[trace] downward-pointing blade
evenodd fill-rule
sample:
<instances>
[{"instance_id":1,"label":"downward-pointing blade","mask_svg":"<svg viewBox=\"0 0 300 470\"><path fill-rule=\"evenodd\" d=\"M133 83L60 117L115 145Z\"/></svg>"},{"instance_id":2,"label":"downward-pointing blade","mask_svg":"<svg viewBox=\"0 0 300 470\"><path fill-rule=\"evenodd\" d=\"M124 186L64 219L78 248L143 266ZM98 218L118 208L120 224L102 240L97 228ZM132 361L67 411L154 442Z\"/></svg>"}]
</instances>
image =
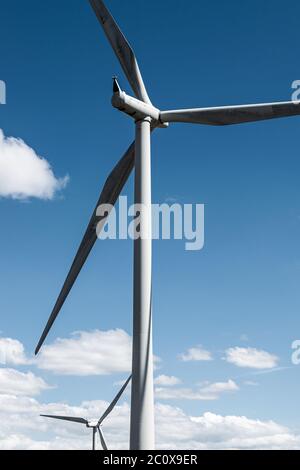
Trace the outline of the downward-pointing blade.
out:
<instances>
[{"instance_id":1,"label":"downward-pointing blade","mask_svg":"<svg viewBox=\"0 0 300 470\"><path fill-rule=\"evenodd\" d=\"M102 217L97 216L97 209L100 205L107 204L114 206L118 198L134 167L134 163L135 147L133 143L108 177L100 197L82 241L76 255L72 265L56 303L41 337L35 352L37 354L44 342L65 301L93 247L97 239L96 227L98 233L100 233L109 214Z\"/></svg>"},{"instance_id":2,"label":"downward-pointing blade","mask_svg":"<svg viewBox=\"0 0 300 470\"><path fill-rule=\"evenodd\" d=\"M100 426L98 426L98 430L99 434L102 447L105 452L106 450L107 452L108 448L106 444L102 430L101 431Z\"/></svg>"},{"instance_id":3,"label":"downward-pointing blade","mask_svg":"<svg viewBox=\"0 0 300 470\"><path fill-rule=\"evenodd\" d=\"M150 100L146 90L136 57L132 49L127 40L109 11L102 0L89 0L92 7L119 61L130 84L137 98L145 102L150 104Z\"/></svg>"}]
</instances>

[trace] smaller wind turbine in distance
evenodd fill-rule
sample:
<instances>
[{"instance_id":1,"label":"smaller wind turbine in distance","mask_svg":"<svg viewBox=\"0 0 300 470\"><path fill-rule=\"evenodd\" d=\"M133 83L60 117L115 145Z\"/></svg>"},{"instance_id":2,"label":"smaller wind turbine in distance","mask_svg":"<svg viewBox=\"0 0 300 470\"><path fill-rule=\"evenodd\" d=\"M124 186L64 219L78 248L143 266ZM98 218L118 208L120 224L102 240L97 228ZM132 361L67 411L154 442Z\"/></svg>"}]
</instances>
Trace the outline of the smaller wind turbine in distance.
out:
<instances>
[{"instance_id":1,"label":"smaller wind turbine in distance","mask_svg":"<svg viewBox=\"0 0 300 470\"><path fill-rule=\"evenodd\" d=\"M87 428L91 428L93 432L92 437L92 450L96 450L96 435L98 431L102 448L104 450L108 450L108 448L104 438L103 432L101 428L104 421L113 410L116 405L124 392L132 377L130 376L114 399L100 418L99 420L95 421L92 420L90 421L80 417L72 417L52 415L45 415L43 414L39 416L43 417L72 422L86 425Z\"/></svg>"}]
</instances>

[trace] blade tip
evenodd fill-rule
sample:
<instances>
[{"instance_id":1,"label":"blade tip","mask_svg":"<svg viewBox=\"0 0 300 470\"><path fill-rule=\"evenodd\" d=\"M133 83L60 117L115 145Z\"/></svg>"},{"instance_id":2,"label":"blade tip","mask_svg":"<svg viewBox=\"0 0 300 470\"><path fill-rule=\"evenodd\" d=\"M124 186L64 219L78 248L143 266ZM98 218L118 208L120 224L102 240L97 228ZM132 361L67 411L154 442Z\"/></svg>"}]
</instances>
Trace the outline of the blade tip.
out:
<instances>
[{"instance_id":1,"label":"blade tip","mask_svg":"<svg viewBox=\"0 0 300 470\"><path fill-rule=\"evenodd\" d=\"M41 338L35 350L35 356L37 356L40 351L43 344L44 340L45 339Z\"/></svg>"}]
</instances>

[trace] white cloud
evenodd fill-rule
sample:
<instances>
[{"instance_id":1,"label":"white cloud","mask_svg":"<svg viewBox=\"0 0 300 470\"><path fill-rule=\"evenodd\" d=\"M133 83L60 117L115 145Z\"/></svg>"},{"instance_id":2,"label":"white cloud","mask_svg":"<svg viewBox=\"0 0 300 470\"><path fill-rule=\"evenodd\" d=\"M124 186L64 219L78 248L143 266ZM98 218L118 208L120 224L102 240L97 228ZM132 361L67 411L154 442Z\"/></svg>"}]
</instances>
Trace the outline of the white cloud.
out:
<instances>
[{"instance_id":1,"label":"white cloud","mask_svg":"<svg viewBox=\"0 0 300 470\"><path fill-rule=\"evenodd\" d=\"M158 449L192 449L300 449L300 437L294 433L288 428L273 421L265 421L252 419L242 416L223 416L208 412L196 417L190 416L179 408L168 405L156 404L156 440ZM86 401L76 406L60 403L43 404L32 398L4 396L0 396L0 449L91 449L91 431L84 426L40 418L38 414L62 414L85 417L89 419L95 419L102 414L109 403L103 401ZM110 449L128 449L129 433L129 406L126 402L117 406L104 424L103 429Z\"/></svg>"},{"instance_id":2,"label":"white cloud","mask_svg":"<svg viewBox=\"0 0 300 470\"><path fill-rule=\"evenodd\" d=\"M120 329L104 331L97 330L89 332L82 331L73 334L73 337L65 339L58 339L52 344L44 346L37 359L37 366L41 369L48 370L58 374L80 376L105 375L120 372L130 372L131 368L131 352L132 346L131 337L124 331Z\"/></svg>"},{"instance_id":3,"label":"white cloud","mask_svg":"<svg viewBox=\"0 0 300 470\"><path fill-rule=\"evenodd\" d=\"M178 378L174 376L160 375L159 376L155 378L154 383L155 385L166 386L166 387L171 386L179 385L181 382L182 381Z\"/></svg>"},{"instance_id":4,"label":"white cloud","mask_svg":"<svg viewBox=\"0 0 300 470\"><path fill-rule=\"evenodd\" d=\"M254 348L246 348L236 347L234 348L230 348L226 350L226 355L225 360L239 367L251 368L256 369L271 369L276 367L280 358L274 355L262 350L258 350Z\"/></svg>"},{"instance_id":5,"label":"white cloud","mask_svg":"<svg viewBox=\"0 0 300 470\"><path fill-rule=\"evenodd\" d=\"M68 338L61 338L54 341L54 343L44 346L38 356L35 358L27 356L23 345L19 340L8 338L0 338L0 364L17 366L24 365L28 365L35 366L42 370L50 371L59 375L85 376L108 375L115 373L131 372L132 358L132 338L128 333L120 329L101 331L100 330L75 332ZM153 356L154 368L158 370L161 360L159 357Z\"/></svg>"},{"instance_id":6,"label":"white cloud","mask_svg":"<svg viewBox=\"0 0 300 470\"><path fill-rule=\"evenodd\" d=\"M218 382L210 384L202 388L202 392L210 394L214 394L218 395L221 393L231 391L235 391L239 390L239 389L238 385L232 380L230 379L226 382Z\"/></svg>"},{"instance_id":7,"label":"white cloud","mask_svg":"<svg viewBox=\"0 0 300 470\"><path fill-rule=\"evenodd\" d=\"M216 396L202 393L201 390L194 390L190 388L171 388L157 387L155 390L155 395L157 399L164 400L197 400L201 401L207 400L207 401L216 399Z\"/></svg>"},{"instance_id":8,"label":"white cloud","mask_svg":"<svg viewBox=\"0 0 300 470\"><path fill-rule=\"evenodd\" d=\"M295 435L287 428L272 421L253 420L242 416L223 416L208 412L199 417L188 416L179 408L159 404L156 409L156 420L157 424L159 448L166 449L214 450L225 449L300 449L300 436Z\"/></svg>"},{"instance_id":9,"label":"white cloud","mask_svg":"<svg viewBox=\"0 0 300 470\"><path fill-rule=\"evenodd\" d=\"M196 347L194 347L189 349L186 353L179 354L179 359L184 362L195 361L210 361L212 360L212 356L210 352L204 349L200 346Z\"/></svg>"},{"instance_id":10,"label":"white cloud","mask_svg":"<svg viewBox=\"0 0 300 470\"><path fill-rule=\"evenodd\" d=\"M6 138L0 128L0 197L12 198L21 200L33 197L46 200L52 199L57 191L65 187L68 181L68 177L60 179L56 178L50 165L46 160L38 156L34 150L26 144L23 140L11 137Z\"/></svg>"},{"instance_id":11,"label":"white cloud","mask_svg":"<svg viewBox=\"0 0 300 470\"><path fill-rule=\"evenodd\" d=\"M13 369L4 368L0 368L0 393L4 394L19 395L38 395L44 390L51 388L42 378L35 376L32 372L23 373Z\"/></svg>"},{"instance_id":12,"label":"white cloud","mask_svg":"<svg viewBox=\"0 0 300 470\"><path fill-rule=\"evenodd\" d=\"M34 439L29 438L25 435L19 434L10 434L8 437L4 436L3 439L0 439L0 450L49 450L49 442L39 442L32 440Z\"/></svg>"},{"instance_id":13,"label":"white cloud","mask_svg":"<svg viewBox=\"0 0 300 470\"><path fill-rule=\"evenodd\" d=\"M217 400L223 393L230 392L234 392L239 390L238 386L233 380L229 380L226 382L218 382L209 384L209 383L198 387L197 389L185 388L173 388L157 387L155 390L156 397L163 400L205 400Z\"/></svg>"},{"instance_id":14,"label":"white cloud","mask_svg":"<svg viewBox=\"0 0 300 470\"><path fill-rule=\"evenodd\" d=\"M0 364L9 365L7 364L14 365L25 365L30 362L26 356L23 344L19 341L14 339L8 338L0 338Z\"/></svg>"}]
</instances>

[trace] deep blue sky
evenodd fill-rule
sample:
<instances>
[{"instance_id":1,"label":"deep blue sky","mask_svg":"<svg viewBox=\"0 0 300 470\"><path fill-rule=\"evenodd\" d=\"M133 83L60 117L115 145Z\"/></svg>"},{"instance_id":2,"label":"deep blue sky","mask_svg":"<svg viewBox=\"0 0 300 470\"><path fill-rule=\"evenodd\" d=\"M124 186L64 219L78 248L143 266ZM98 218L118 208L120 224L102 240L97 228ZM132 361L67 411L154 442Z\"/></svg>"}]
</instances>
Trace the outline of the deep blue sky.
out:
<instances>
[{"instance_id":1,"label":"deep blue sky","mask_svg":"<svg viewBox=\"0 0 300 470\"><path fill-rule=\"evenodd\" d=\"M279 355L281 366L290 366L291 342L300 336L300 189L299 118L223 128L177 125L157 132L153 139L153 197L156 203L171 197L183 203L204 203L206 207L206 243L203 251L187 253L182 242L154 242L154 317L155 351L164 361L164 373L179 375L189 386L202 380L218 381L250 374L220 360L224 348L241 345L240 336L247 333L250 346ZM22 138L51 163L57 176L71 175L68 187L53 202L0 200L1 225L0 238L0 328L3 335L19 339L32 352L49 314L106 177L133 137L134 129L130 121L111 107L111 76L117 74L124 89L130 89L87 1L73 0L42 2L28 0L23 2L1 2L0 55L0 79L7 82L7 106L0 106L0 126L6 134ZM300 78L300 65L298 57L300 5L297 0L191 1L178 1L112 0L107 3L136 51L149 93L155 105L163 109L290 100L292 81ZM64 337L77 330L121 328L131 332L132 290L132 242L98 242L49 338ZM260 387L242 389L239 393L208 404L204 402L180 403L187 412L199 414L208 409L222 414L245 414L252 418L273 419L300 428L297 402L300 368L294 368L259 376ZM104 387L104 399L111 396L111 378L83 379L65 378L56 380L62 387L48 393L50 401L67 397L71 401L98 397L97 391L89 391L91 383ZM182 364L175 358L177 354L200 343L220 358L214 362ZM131 179L124 192L132 197L133 184Z\"/></svg>"}]
</instances>

